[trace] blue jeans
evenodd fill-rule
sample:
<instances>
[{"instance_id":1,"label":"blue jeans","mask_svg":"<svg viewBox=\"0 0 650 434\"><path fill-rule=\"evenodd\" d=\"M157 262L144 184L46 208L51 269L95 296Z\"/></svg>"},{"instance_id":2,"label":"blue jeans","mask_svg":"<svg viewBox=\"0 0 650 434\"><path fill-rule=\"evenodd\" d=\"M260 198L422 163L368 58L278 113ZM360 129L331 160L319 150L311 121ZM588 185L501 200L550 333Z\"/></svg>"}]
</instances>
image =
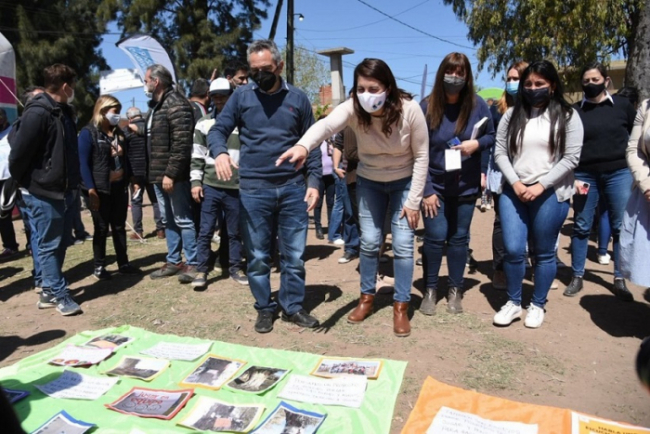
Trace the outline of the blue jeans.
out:
<instances>
[{"instance_id":1,"label":"blue jeans","mask_svg":"<svg viewBox=\"0 0 650 434\"><path fill-rule=\"evenodd\" d=\"M344 252L355 255L359 254L360 242L358 218L352 205L352 199L348 193L348 187L355 193L356 183L347 186L344 179L337 185L336 198L340 196L343 204L343 238L345 242ZM356 202L356 192L353 196Z\"/></svg>"},{"instance_id":2,"label":"blue jeans","mask_svg":"<svg viewBox=\"0 0 650 434\"><path fill-rule=\"evenodd\" d=\"M345 216L345 201L347 197L346 180L340 178L335 174L333 175L335 182L334 186L335 192L335 197L333 207L328 225L328 240L331 242L344 237L342 233L346 228L341 228L344 222Z\"/></svg>"},{"instance_id":3,"label":"blue jeans","mask_svg":"<svg viewBox=\"0 0 650 434\"><path fill-rule=\"evenodd\" d=\"M499 199L499 206L500 218L503 228L503 237L505 250L504 267L507 283L507 291L509 300L516 304L521 306L522 284L525 273L526 245L529 235L533 243L535 263L534 274L534 289L531 303L537 306L543 308L546 302L548 293L557 271L556 255L556 242L562 226L567 216L569 208L569 201L559 202L553 188L548 189L532 202L521 202L509 185L504 185L503 192Z\"/></svg>"},{"instance_id":4,"label":"blue jeans","mask_svg":"<svg viewBox=\"0 0 650 434\"><path fill-rule=\"evenodd\" d=\"M305 270L303 258L307 238L308 220L307 205L304 201L306 189L304 182L300 182L266 189L240 189L240 209L242 237L248 260L247 273L250 287L255 300L255 309L259 311L269 311L274 312L277 308L277 303L271 299L270 275L273 258L274 235L282 240L279 244L281 257L280 261L281 277L279 295L279 303L283 311L288 315L292 315L301 310L305 295Z\"/></svg>"},{"instance_id":5,"label":"blue jeans","mask_svg":"<svg viewBox=\"0 0 650 434\"><path fill-rule=\"evenodd\" d=\"M65 193L64 199L54 199L32 194L23 196L26 205L29 209L30 217L33 222L34 229L38 236L36 240L37 245L31 248L38 251L38 260L40 264L44 292L60 299L68 294L68 284L62 271L67 245L66 240L72 230L73 218L71 213L78 209L73 204L75 198L79 198L69 191Z\"/></svg>"},{"instance_id":6,"label":"blue jeans","mask_svg":"<svg viewBox=\"0 0 650 434\"><path fill-rule=\"evenodd\" d=\"M447 244L447 259L449 280L448 287L463 289L463 278L468 251L469 233L477 196L458 197L438 195L440 205L437 216L433 218L424 218L425 233L423 247L423 269L426 288L438 289L439 272L442 260L445 243Z\"/></svg>"},{"instance_id":7,"label":"blue jeans","mask_svg":"<svg viewBox=\"0 0 650 434\"><path fill-rule=\"evenodd\" d=\"M218 188L203 184L203 200L201 204L201 214L199 235L197 241L197 249L198 271L207 272L211 249L210 248L216 223L223 216L225 220L227 236L227 241L222 236L222 243L228 243L229 271L231 275L241 270L243 265L242 260L242 240L240 234L240 215L239 190Z\"/></svg>"},{"instance_id":8,"label":"blue jeans","mask_svg":"<svg viewBox=\"0 0 650 434\"><path fill-rule=\"evenodd\" d=\"M601 173L593 172L575 171L575 179L591 184L587 195L573 195L574 223L571 239L572 266L573 276L580 277L584 276L589 237L600 196L604 196L606 209L608 212L613 240L614 278L622 278L619 266L619 238L621 225L624 213L631 191L632 177L628 167L614 171Z\"/></svg>"},{"instance_id":9,"label":"blue jeans","mask_svg":"<svg viewBox=\"0 0 650 434\"><path fill-rule=\"evenodd\" d=\"M24 221L26 229L29 228L29 231L25 231L29 233L29 242L32 251L33 267L32 275L33 275L35 287L43 287L43 282L41 268L38 253L38 234L31 208L28 206L25 198L27 194L21 192L21 200L17 201L17 203Z\"/></svg>"},{"instance_id":10,"label":"blue jeans","mask_svg":"<svg viewBox=\"0 0 650 434\"><path fill-rule=\"evenodd\" d=\"M602 256L606 255L611 237L611 228L609 220L609 214L605 205L604 196L601 196L598 207L599 222L598 223L598 237L597 245L598 247L597 254Z\"/></svg>"},{"instance_id":11,"label":"blue jeans","mask_svg":"<svg viewBox=\"0 0 650 434\"><path fill-rule=\"evenodd\" d=\"M177 264L182 262L181 251L185 252L185 257L187 265L197 265L197 247L195 226L193 219L191 190L189 181L174 182L174 187L172 193L166 193L163 189L161 184L153 184L160 209L162 221L165 226L165 230L168 253L166 259L167 263Z\"/></svg>"},{"instance_id":12,"label":"blue jeans","mask_svg":"<svg viewBox=\"0 0 650 434\"><path fill-rule=\"evenodd\" d=\"M383 239L383 229L387 211L390 210L392 237L392 245L394 257L394 267L395 285L394 300L398 302L409 302L413 275L413 251L414 231L409 226L406 218L399 218L410 189L411 177L388 182L379 182L357 177L357 196L359 207L359 220L361 232L360 257L361 292L365 294L375 294L379 250Z\"/></svg>"}]
</instances>

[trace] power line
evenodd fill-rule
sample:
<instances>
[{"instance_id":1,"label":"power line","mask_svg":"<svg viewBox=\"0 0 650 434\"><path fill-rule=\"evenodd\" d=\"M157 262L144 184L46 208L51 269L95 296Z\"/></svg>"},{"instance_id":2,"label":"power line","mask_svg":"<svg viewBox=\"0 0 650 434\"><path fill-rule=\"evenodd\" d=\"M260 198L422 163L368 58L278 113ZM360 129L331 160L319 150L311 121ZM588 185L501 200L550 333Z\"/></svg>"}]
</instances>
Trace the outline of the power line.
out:
<instances>
[{"instance_id":1,"label":"power line","mask_svg":"<svg viewBox=\"0 0 650 434\"><path fill-rule=\"evenodd\" d=\"M413 30L442 42L448 43L455 46L472 50L475 50L475 48L456 43L440 37L431 34L419 29L392 16L382 11L371 5L363 0L356 0L370 8L394 21L399 23Z\"/></svg>"}]
</instances>

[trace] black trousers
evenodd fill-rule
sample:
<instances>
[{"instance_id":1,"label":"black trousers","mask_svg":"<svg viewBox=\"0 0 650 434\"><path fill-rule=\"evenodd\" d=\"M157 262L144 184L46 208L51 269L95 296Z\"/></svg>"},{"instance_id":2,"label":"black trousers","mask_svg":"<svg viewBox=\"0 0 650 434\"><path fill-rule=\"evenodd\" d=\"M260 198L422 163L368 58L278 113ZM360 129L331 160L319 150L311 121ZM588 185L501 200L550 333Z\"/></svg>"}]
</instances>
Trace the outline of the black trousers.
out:
<instances>
[{"instance_id":1,"label":"black trousers","mask_svg":"<svg viewBox=\"0 0 650 434\"><path fill-rule=\"evenodd\" d=\"M94 267L105 267L107 234L110 225L112 233L113 244L117 259L118 266L128 264L126 230L125 230L128 206L128 199L127 184L123 181L119 181L111 184L111 194L98 193L100 203L98 211L91 211L94 227L93 247L94 261Z\"/></svg>"}]
</instances>

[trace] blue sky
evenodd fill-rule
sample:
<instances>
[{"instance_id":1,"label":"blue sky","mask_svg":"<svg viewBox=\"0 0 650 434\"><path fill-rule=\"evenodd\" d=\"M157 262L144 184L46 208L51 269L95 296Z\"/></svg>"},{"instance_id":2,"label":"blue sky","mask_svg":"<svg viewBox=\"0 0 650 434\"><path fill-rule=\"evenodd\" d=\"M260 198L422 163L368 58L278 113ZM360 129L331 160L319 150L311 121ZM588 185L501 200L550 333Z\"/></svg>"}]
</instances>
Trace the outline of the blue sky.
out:
<instances>
[{"instance_id":1,"label":"blue sky","mask_svg":"<svg viewBox=\"0 0 650 434\"><path fill-rule=\"evenodd\" d=\"M498 76L493 79L487 71L477 72L476 50L466 36L468 32L466 25L457 20L450 6L445 6L441 0L332 0L326 1L294 0L294 12L305 16L302 22L295 17L294 43L314 51L344 46L355 50L354 54L344 56L344 84L348 90L352 84L352 70L364 57L377 57L387 62L398 79L398 86L419 96L424 66L428 65L427 93L431 88L433 78L443 57L453 51L464 52L470 59L477 84L482 87L503 87L502 77ZM114 46L120 36L110 34L105 36L101 47L111 69L133 67L124 53ZM141 89L115 94L127 108L131 101L134 97L136 106L145 109L146 99ZM275 38L276 43L282 48L286 43L286 4L285 0ZM272 4L268 11L269 17L254 34L256 38L268 38L276 3L272 0ZM440 41L390 19L373 8L385 13L419 30L447 41ZM319 55L325 65L329 71L329 59ZM109 31L117 32L113 26Z\"/></svg>"}]
</instances>

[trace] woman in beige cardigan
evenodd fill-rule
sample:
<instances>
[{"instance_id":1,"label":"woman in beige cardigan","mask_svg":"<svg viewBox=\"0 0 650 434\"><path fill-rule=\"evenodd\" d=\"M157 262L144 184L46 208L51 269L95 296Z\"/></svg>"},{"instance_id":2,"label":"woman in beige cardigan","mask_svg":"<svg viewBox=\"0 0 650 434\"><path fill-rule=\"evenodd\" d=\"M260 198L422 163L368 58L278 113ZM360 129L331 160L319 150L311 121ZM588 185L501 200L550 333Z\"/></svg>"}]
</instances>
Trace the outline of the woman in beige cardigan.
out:
<instances>
[{"instance_id":1,"label":"woman in beige cardigan","mask_svg":"<svg viewBox=\"0 0 650 434\"><path fill-rule=\"evenodd\" d=\"M624 277L638 285L650 287L650 263L648 259L650 255L650 100L645 100L640 105L629 140L626 157L634 179L633 190L629 200L623 220L620 237L620 249L621 271Z\"/></svg>"}]
</instances>

